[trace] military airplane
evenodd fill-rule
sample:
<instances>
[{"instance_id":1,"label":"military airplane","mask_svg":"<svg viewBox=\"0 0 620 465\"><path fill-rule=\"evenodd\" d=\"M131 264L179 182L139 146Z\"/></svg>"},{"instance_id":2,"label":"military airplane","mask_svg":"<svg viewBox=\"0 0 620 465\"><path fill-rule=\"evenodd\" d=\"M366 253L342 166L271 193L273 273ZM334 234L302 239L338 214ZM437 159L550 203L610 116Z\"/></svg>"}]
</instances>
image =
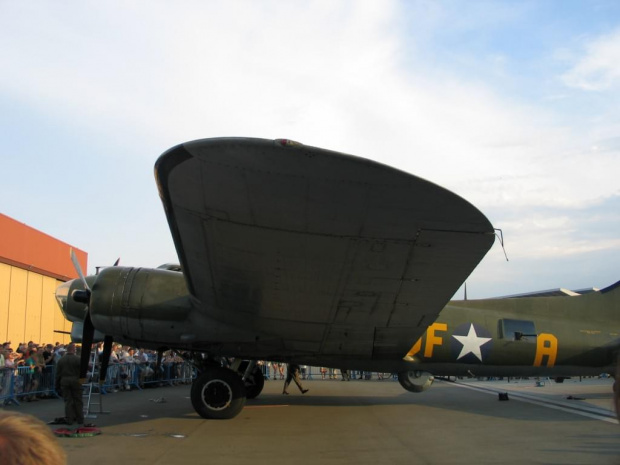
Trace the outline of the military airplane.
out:
<instances>
[{"instance_id":1,"label":"military airplane","mask_svg":"<svg viewBox=\"0 0 620 465\"><path fill-rule=\"evenodd\" d=\"M240 412L248 398L259 396L265 382L255 361L263 360L396 373L403 388L416 393L429 387L435 375L553 375L560 377L609 371L620 346L619 330L620 298L619 284L590 295L567 297L449 301L494 243L496 230L476 207L452 192L420 178L370 160L307 146L286 139L214 138L183 143L165 152L155 163L155 177L181 265L156 268L110 267L93 276L84 277L75 259L80 278L60 285L55 296L83 343L82 372L84 376L95 331L101 332L104 342L103 377L113 340L135 346L160 350L183 349L199 355L192 358L199 372L191 388L191 401L197 413L206 418L232 418ZM222 363L223 358L236 360L230 367Z\"/></svg>"}]
</instances>

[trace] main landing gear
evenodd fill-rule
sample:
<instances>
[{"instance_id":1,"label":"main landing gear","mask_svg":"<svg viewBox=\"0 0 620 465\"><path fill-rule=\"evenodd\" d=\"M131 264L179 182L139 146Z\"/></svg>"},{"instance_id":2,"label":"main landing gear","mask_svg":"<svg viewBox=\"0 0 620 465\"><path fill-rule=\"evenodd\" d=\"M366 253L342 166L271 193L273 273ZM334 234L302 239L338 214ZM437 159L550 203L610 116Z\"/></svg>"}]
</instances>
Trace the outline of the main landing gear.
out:
<instances>
[{"instance_id":1,"label":"main landing gear","mask_svg":"<svg viewBox=\"0 0 620 465\"><path fill-rule=\"evenodd\" d=\"M261 367L257 365L255 361L251 361L249 362L245 361L240 364L238 372L243 375L243 379L245 386L247 399L254 399L260 395L264 387L265 379Z\"/></svg>"},{"instance_id":2,"label":"main landing gear","mask_svg":"<svg viewBox=\"0 0 620 465\"><path fill-rule=\"evenodd\" d=\"M246 389L240 376L236 373L229 369L220 367L210 367L194 380L191 390L191 398L192 404L197 413L204 418L211 419L229 419L234 417L240 413L244 406L246 401Z\"/></svg>"},{"instance_id":3,"label":"main landing gear","mask_svg":"<svg viewBox=\"0 0 620 465\"><path fill-rule=\"evenodd\" d=\"M219 366L211 365L204 366L200 375L194 380L191 390L191 402L197 413L204 418L211 419L228 419L233 418L239 414L243 408L247 399L254 399L260 394L264 386L264 379L262 371L255 361L233 363L230 369Z\"/></svg>"}]
</instances>

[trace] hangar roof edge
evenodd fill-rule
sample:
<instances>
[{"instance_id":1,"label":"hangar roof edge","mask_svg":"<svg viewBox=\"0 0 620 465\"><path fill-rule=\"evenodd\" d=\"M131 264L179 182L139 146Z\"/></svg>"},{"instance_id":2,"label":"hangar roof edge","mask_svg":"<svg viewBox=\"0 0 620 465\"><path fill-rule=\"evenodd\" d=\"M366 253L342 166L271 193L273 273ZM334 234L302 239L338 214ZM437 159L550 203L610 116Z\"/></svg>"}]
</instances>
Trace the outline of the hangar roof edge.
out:
<instances>
[{"instance_id":1,"label":"hangar roof edge","mask_svg":"<svg viewBox=\"0 0 620 465\"><path fill-rule=\"evenodd\" d=\"M32 227L0 213L0 262L62 280L67 280L77 278L77 274L73 267L70 257L70 249L74 250L83 269L87 269L88 254L84 251Z\"/></svg>"}]
</instances>

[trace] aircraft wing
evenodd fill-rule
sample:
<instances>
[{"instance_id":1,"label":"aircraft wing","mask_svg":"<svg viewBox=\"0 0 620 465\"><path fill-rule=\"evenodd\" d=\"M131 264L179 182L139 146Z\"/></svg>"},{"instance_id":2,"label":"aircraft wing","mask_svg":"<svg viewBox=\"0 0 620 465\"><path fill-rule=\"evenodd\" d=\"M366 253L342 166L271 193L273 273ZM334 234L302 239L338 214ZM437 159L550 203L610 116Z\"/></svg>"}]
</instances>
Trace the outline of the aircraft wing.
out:
<instances>
[{"instance_id":1,"label":"aircraft wing","mask_svg":"<svg viewBox=\"0 0 620 465\"><path fill-rule=\"evenodd\" d=\"M494 228L481 212L456 194L422 179L373 161L282 140L219 138L189 142L170 149L158 159L155 168L159 190L189 290L212 317L245 330L271 335L286 352L368 359L403 357L480 261L494 241Z\"/></svg>"}]
</instances>

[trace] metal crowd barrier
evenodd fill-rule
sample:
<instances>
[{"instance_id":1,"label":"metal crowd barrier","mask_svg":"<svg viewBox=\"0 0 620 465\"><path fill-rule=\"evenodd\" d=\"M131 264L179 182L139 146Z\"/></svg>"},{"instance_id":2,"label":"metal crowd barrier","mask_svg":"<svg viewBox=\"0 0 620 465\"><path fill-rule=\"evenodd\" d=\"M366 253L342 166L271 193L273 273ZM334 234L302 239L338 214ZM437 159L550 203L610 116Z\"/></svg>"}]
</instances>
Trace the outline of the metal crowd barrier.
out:
<instances>
[{"instance_id":1,"label":"metal crowd barrier","mask_svg":"<svg viewBox=\"0 0 620 465\"><path fill-rule=\"evenodd\" d=\"M188 362L177 362L163 363L157 371L156 363L123 363L113 364L108 367L106 378L103 387L103 392L134 388L141 389L147 385L167 385L190 384L196 376L195 368ZM55 366L48 366L40 372L27 366L21 366L16 368L0 368L0 405L16 404L41 397L60 397L55 388ZM98 380L98 371L89 372L89 377L95 376Z\"/></svg>"},{"instance_id":2,"label":"metal crowd barrier","mask_svg":"<svg viewBox=\"0 0 620 465\"><path fill-rule=\"evenodd\" d=\"M55 389L54 382L54 366L47 366L40 371L35 368L27 366L21 366L16 368L4 368L0 369L0 401L5 405L12 403L19 405L21 401L30 400L40 397L60 397Z\"/></svg>"},{"instance_id":3,"label":"metal crowd barrier","mask_svg":"<svg viewBox=\"0 0 620 465\"><path fill-rule=\"evenodd\" d=\"M7 405L13 403L16 405L20 405L16 397L14 388L15 384L14 381L15 373L16 369L10 368L0 368L0 401L3 405Z\"/></svg>"},{"instance_id":4,"label":"metal crowd barrier","mask_svg":"<svg viewBox=\"0 0 620 465\"><path fill-rule=\"evenodd\" d=\"M103 386L104 392L110 391L129 390L132 388L141 389L148 385L167 385L190 384L196 376L196 371L192 364L188 362L163 362L158 370L155 362L149 362L145 363L119 363L111 364L108 368ZM98 374L95 370L94 376L98 378Z\"/></svg>"}]
</instances>

